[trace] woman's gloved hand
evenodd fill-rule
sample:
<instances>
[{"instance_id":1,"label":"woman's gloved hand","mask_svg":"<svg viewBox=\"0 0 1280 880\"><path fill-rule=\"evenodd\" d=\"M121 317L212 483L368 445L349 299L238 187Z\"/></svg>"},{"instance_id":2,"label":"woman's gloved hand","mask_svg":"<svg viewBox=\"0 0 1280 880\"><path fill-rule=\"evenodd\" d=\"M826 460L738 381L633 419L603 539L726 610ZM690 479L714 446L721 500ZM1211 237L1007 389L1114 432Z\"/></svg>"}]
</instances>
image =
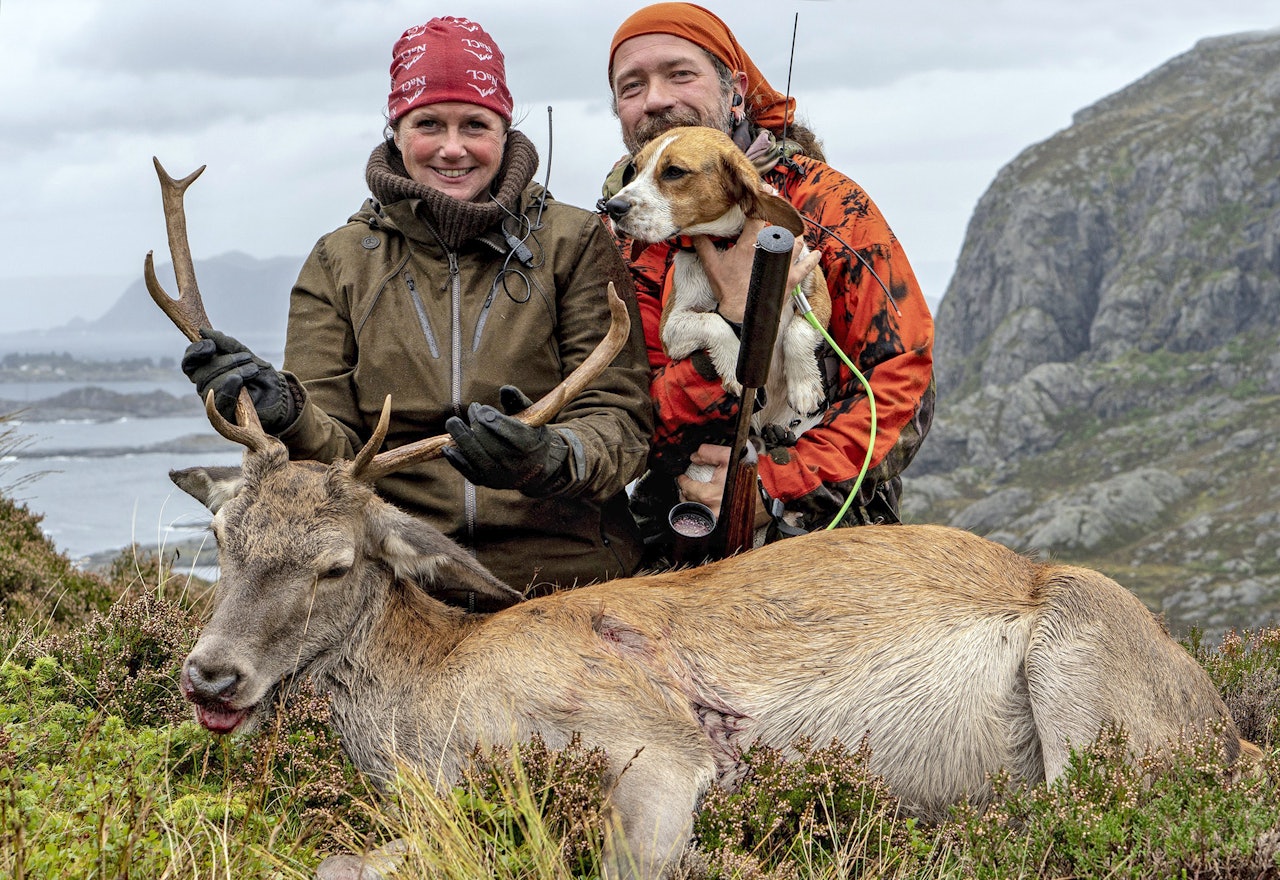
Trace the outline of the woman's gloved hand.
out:
<instances>
[{"instance_id":1,"label":"woman's gloved hand","mask_svg":"<svg viewBox=\"0 0 1280 880\"><path fill-rule=\"evenodd\" d=\"M466 479L475 484L500 489L518 489L530 497L543 497L561 490L572 481L568 444L562 433L546 426L530 427L510 416L527 408L532 403L517 387L507 385L500 389L501 412L494 407L473 402L468 408L467 421L455 416L446 421L446 428L457 445L443 449L445 457Z\"/></svg>"},{"instance_id":2,"label":"woman's gloved hand","mask_svg":"<svg viewBox=\"0 0 1280 880\"><path fill-rule=\"evenodd\" d=\"M283 375L231 336L209 328L200 328L201 339L188 345L181 362L182 371L193 381L202 400L213 390L215 407L224 418L234 424L237 398L242 387L248 390L263 428L267 433L278 434L290 425L297 416L294 398Z\"/></svg>"}]
</instances>

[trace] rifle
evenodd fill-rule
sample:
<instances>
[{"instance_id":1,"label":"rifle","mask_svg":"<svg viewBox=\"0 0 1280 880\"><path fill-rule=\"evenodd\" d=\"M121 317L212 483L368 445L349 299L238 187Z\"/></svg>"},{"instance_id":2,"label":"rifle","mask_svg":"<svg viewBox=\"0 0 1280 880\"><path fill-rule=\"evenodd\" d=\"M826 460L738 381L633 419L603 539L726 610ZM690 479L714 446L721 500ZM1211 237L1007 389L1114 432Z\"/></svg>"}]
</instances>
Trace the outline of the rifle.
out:
<instances>
[{"instance_id":1,"label":"rifle","mask_svg":"<svg viewBox=\"0 0 1280 880\"><path fill-rule=\"evenodd\" d=\"M752 548L756 505L759 499L757 454L749 439L757 392L767 381L776 339L795 235L783 227L767 226L758 234L747 296L735 375L742 387L742 396L733 439L719 517L715 517L706 506L693 502L681 502L669 511L668 521L676 536L675 556L677 561L721 558Z\"/></svg>"}]
</instances>

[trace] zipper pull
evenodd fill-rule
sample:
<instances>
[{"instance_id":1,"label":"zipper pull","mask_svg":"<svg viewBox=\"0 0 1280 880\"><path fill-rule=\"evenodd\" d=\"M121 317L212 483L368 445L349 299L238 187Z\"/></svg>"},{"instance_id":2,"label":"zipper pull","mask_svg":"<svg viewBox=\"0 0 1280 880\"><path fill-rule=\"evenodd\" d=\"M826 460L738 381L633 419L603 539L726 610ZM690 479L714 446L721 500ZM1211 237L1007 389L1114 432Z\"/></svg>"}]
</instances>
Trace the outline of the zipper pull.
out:
<instances>
[{"instance_id":1,"label":"zipper pull","mask_svg":"<svg viewBox=\"0 0 1280 880\"><path fill-rule=\"evenodd\" d=\"M451 280L456 288L459 275L459 267L456 255L451 251L446 251L449 271L449 278L441 281L440 290L442 291L449 290Z\"/></svg>"}]
</instances>

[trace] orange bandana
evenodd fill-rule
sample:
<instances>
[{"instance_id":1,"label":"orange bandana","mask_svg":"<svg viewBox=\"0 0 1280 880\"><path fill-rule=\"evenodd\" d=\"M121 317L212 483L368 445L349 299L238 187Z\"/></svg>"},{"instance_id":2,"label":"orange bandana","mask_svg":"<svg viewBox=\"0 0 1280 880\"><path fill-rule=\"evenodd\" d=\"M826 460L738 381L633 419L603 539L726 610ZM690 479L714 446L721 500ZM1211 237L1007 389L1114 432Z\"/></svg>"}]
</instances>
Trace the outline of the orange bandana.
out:
<instances>
[{"instance_id":1,"label":"orange bandana","mask_svg":"<svg viewBox=\"0 0 1280 880\"><path fill-rule=\"evenodd\" d=\"M609 69L611 80L613 59L620 44L626 40L640 35L663 34L683 38L710 52L735 72L746 73L747 83L746 101L751 109L750 116L758 126L775 131L794 122L795 99L786 97L773 88L740 45L725 23L713 13L695 4L679 2L663 2L644 7L626 19L616 32L611 43Z\"/></svg>"}]
</instances>

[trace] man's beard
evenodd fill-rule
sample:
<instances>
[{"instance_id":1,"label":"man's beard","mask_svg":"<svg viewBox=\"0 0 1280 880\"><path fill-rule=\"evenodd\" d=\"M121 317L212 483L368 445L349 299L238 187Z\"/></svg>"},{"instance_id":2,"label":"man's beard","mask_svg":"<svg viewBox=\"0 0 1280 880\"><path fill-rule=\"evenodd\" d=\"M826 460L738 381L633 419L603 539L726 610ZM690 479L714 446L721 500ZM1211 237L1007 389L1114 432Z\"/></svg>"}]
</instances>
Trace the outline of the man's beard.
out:
<instances>
[{"instance_id":1,"label":"man's beard","mask_svg":"<svg viewBox=\"0 0 1280 880\"><path fill-rule=\"evenodd\" d=\"M727 107L719 118L711 118L691 109L669 110L656 115L647 115L637 124L630 137L624 137L624 143L629 153L634 156L647 143L655 137L673 128L683 126L704 126L718 129L726 133L731 131L732 116Z\"/></svg>"}]
</instances>

